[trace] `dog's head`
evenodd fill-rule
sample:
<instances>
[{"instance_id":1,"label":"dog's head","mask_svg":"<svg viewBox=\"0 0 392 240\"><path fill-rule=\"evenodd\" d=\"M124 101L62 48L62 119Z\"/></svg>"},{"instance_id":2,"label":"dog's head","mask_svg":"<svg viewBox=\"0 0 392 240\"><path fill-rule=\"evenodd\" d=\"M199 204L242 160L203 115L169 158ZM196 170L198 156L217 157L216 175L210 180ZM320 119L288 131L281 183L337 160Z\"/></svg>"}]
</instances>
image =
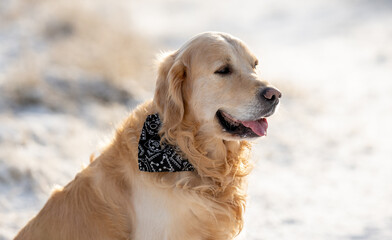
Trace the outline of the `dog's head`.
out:
<instances>
[{"instance_id":1,"label":"dog's head","mask_svg":"<svg viewBox=\"0 0 392 240\"><path fill-rule=\"evenodd\" d=\"M261 81L256 69L258 62L257 58L252 54L245 44L238 39L227 34L221 33L208 32L196 36L178 50L165 56L159 66L156 90L154 100L163 118L163 131L169 138L174 137L177 128L184 122L197 125L199 131L227 140L237 140L245 138L253 138L266 135L268 124L266 118L273 114L278 104L281 94L277 89L272 87L266 81Z\"/></svg>"}]
</instances>

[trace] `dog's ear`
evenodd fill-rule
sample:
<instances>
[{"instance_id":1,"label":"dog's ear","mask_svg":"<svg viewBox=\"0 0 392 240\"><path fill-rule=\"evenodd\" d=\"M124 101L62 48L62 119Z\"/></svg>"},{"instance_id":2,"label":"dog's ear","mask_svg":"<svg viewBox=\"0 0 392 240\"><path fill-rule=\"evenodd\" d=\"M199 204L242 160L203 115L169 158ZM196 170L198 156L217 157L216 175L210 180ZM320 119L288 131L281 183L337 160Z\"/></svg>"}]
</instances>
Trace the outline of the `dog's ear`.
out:
<instances>
[{"instance_id":1,"label":"dog's ear","mask_svg":"<svg viewBox=\"0 0 392 240\"><path fill-rule=\"evenodd\" d=\"M167 55L159 62L158 74L154 98L154 102L156 103L159 112L163 121L161 132L165 134L168 140L174 136L176 127L180 124L184 116L184 101L182 91L182 87L186 77L186 68L184 64L180 59L176 59L176 52L171 54Z\"/></svg>"}]
</instances>

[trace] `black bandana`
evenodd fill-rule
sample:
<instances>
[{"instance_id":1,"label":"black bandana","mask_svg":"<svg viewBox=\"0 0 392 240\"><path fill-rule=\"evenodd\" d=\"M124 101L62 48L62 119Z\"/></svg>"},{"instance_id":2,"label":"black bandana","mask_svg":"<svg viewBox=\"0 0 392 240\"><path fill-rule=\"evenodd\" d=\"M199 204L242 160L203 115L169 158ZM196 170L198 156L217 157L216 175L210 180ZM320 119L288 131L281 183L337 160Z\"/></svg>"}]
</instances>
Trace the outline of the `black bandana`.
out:
<instances>
[{"instance_id":1,"label":"black bandana","mask_svg":"<svg viewBox=\"0 0 392 240\"><path fill-rule=\"evenodd\" d=\"M165 172L188 171L192 171L195 169L187 160L182 158L177 152L180 151L176 147L169 145L160 142L161 139L158 133L161 126L161 122L158 114L154 114L152 115L148 115L142 129L138 146L138 163L140 171L151 172Z\"/></svg>"}]
</instances>

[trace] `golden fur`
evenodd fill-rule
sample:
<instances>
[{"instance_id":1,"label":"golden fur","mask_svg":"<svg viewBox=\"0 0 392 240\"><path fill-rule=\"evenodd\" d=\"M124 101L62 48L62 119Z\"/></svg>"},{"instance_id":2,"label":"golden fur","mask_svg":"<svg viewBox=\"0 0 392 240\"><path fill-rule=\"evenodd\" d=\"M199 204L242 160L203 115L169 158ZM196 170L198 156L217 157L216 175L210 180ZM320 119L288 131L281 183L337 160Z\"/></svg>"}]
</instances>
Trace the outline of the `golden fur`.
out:
<instances>
[{"instance_id":1,"label":"golden fur","mask_svg":"<svg viewBox=\"0 0 392 240\"><path fill-rule=\"evenodd\" d=\"M215 118L215 112L220 108L228 110L235 116L250 114L257 90L268 84L259 80L253 66L255 58L241 41L226 34L216 33L204 33L193 38L180 49L164 56L159 64L157 83L154 99L141 105L134 110L117 131L111 144L67 185L62 189L55 191L41 211L18 234L15 239L73 239L133 239L137 240L162 239L178 240L189 239L207 239L222 240L232 239L242 230L246 196L246 184L245 177L252 168L249 160L250 144L243 139L231 135L222 131ZM160 133L163 140L180 148L181 152L197 170L192 172L156 173L146 173L138 170L138 159L137 155L140 132L147 115L159 112L163 123ZM214 75L213 69L228 59L240 70L228 79L223 80Z\"/></svg>"}]
</instances>

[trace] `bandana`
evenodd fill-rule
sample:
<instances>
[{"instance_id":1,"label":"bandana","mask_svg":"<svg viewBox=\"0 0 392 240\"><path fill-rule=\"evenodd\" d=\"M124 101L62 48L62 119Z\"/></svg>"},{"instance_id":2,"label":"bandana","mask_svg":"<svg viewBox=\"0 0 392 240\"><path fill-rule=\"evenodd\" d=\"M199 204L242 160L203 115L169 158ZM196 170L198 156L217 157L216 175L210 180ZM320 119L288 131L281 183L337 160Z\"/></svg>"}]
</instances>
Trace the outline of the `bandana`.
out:
<instances>
[{"instance_id":1,"label":"bandana","mask_svg":"<svg viewBox=\"0 0 392 240\"><path fill-rule=\"evenodd\" d=\"M142 129L138 146L138 163L140 171L151 172L168 172L189 171L193 171L194 168L187 160L182 158L178 153L179 151L178 147L173 146L163 143L158 133L162 123L161 122L158 114L151 114L153 115L148 115Z\"/></svg>"}]
</instances>

